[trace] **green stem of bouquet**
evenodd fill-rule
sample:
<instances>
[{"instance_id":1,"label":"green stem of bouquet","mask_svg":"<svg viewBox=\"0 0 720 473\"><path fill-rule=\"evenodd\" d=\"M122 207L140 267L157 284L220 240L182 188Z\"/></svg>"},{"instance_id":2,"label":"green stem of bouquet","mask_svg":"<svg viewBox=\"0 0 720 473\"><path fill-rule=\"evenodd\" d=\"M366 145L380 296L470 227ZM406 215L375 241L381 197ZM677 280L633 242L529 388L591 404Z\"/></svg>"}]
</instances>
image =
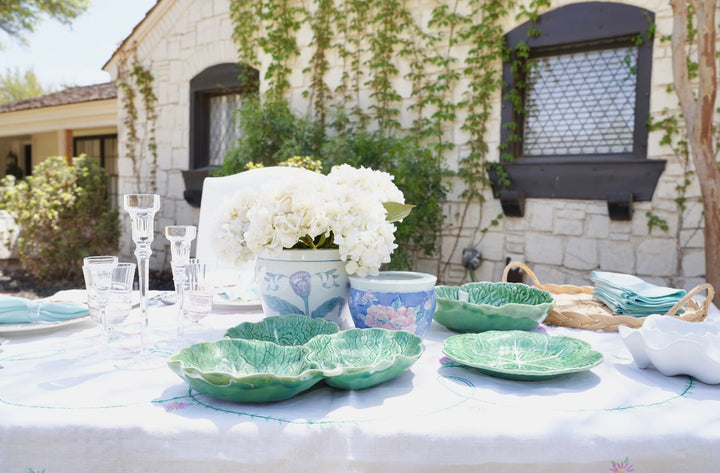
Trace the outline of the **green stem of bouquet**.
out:
<instances>
[{"instance_id":1,"label":"green stem of bouquet","mask_svg":"<svg viewBox=\"0 0 720 473\"><path fill-rule=\"evenodd\" d=\"M334 238L332 232L328 234L322 234L317 236L313 238L308 235L303 236L299 239L297 244L292 247L292 249L327 249L338 248L334 241Z\"/></svg>"}]
</instances>

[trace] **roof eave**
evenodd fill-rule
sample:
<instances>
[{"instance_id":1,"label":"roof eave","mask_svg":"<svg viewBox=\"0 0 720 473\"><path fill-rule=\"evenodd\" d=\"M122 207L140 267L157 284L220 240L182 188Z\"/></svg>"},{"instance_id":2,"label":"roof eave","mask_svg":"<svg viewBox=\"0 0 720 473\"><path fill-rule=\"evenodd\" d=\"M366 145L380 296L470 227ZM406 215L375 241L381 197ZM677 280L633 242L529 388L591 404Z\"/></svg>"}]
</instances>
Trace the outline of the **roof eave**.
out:
<instances>
[{"instance_id":1,"label":"roof eave","mask_svg":"<svg viewBox=\"0 0 720 473\"><path fill-rule=\"evenodd\" d=\"M122 41L102 67L102 69L112 75L113 73L110 67L112 63L116 60L120 53L125 49L134 41L139 41L147 35L159 21L165 13L175 2L170 0L157 0L155 4L147 11L143 19L136 25L128 36Z\"/></svg>"}]
</instances>

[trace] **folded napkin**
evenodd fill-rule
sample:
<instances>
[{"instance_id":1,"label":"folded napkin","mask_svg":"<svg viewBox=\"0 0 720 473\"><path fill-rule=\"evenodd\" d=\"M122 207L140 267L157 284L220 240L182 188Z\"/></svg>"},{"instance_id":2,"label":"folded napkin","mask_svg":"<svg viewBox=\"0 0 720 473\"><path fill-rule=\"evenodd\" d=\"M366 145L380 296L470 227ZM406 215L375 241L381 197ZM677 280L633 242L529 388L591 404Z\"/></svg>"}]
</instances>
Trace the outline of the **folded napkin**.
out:
<instances>
[{"instance_id":1,"label":"folded napkin","mask_svg":"<svg viewBox=\"0 0 720 473\"><path fill-rule=\"evenodd\" d=\"M652 314L665 314L686 294L686 290L658 286L647 282L635 276L627 274L598 271L592 271L591 280L595 283L594 296L610 308L617 314L637 316L644 316Z\"/></svg>"},{"instance_id":2,"label":"folded napkin","mask_svg":"<svg viewBox=\"0 0 720 473\"><path fill-rule=\"evenodd\" d=\"M74 302L57 302L41 300L32 300L20 297L11 296L0 294L0 324L14 324L44 322L54 322L67 320L77 318L88 314L88 308L86 304Z\"/></svg>"}]
</instances>

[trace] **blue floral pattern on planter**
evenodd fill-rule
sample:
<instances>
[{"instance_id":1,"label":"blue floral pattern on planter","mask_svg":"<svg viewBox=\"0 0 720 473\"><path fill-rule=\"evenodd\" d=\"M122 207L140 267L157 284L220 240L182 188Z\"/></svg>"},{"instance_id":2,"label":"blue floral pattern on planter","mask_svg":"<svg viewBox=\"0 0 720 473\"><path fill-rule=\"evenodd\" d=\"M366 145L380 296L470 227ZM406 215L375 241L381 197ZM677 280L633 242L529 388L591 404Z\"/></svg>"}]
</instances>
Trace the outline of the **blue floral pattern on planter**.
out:
<instances>
[{"instance_id":1,"label":"blue floral pattern on planter","mask_svg":"<svg viewBox=\"0 0 720 473\"><path fill-rule=\"evenodd\" d=\"M361 328L376 327L397 330L405 330L421 336L427 331L432 320L436 305L436 299L434 289L416 292L384 292L356 289L351 287L349 295L349 308L356 327Z\"/></svg>"},{"instance_id":2,"label":"blue floral pattern on planter","mask_svg":"<svg viewBox=\"0 0 720 473\"><path fill-rule=\"evenodd\" d=\"M344 270L344 264L339 258L338 250L284 250L279 254L268 257L258 257L256 268L256 279L264 311L267 316L278 316L292 314L298 314L318 319L322 319L341 325L342 313L346 301L349 288L348 277Z\"/></svg>"}]
</instances>

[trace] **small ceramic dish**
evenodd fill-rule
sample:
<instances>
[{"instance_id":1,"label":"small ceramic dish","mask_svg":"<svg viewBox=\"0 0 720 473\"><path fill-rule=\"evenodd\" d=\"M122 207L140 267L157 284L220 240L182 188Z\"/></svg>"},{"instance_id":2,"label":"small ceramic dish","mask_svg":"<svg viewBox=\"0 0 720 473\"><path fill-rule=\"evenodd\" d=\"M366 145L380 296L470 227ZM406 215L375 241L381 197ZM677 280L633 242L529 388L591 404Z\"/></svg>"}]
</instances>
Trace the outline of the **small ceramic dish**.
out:
<instances>
[{"instance_id":1,"label":"small ceramic dish","mask_svg":"<svg viewBox=\"0 0 720 473\"><path fill-rule=\"evenodd\" d=\"M330 334L338 332L339 328L337 324L320 319L313 319L304 315L268 316L260 322L245 322L229 329L224 334L224 338L255 340L270 341L282 346L302 345L318 334Z\"/></svg>"},{"instance_id":2,"label":"small ceramic dish","mask_svg":"<svg viewBox=\"0 0 720 473\"><path fill-rule=\"evenodd\" d=\"M423 352L422 338L407 331L375 328L361 329L355 328L329 335L317 335L305 345L311 350L310 360L315 362L326 371L325 382L330 386L346 389L363 389L375 386L398 376L405 371L417 361ZM340 372L335 375L331 371L339 368Z\"/></svg>"},{"instance_id":3,"label":"small ceramic dish","mask_svg":"<svg viewBox=\"0 0 720 473\"><path fill-rule=\"evenodd\" d=\"M531 330L544 320L553 307L553 297L549 292L523 284L499 282L477 282L456 286L437 286L435 290L437 297L437 308L434 318L437 322L454 331L461 332L481 332L491 330Z\"/></svg>"},{"instance_id":4,"label":"small ceramic dish","mask_svg":"<svg viewBox=\"0 0 720 473\"><path fill-rule=\"evenodd\" d=\"M450 358L460 364L474 368L485 374L502 378L525 381L535 381L551 379L563 375L587 370L603 362L603 354L593 350L588 343L571 337L549 336L541 333L512 330L513 331L489 331L481 333L468 333L449 337L444 341L443 352Z\"/></svg>"},{"instance_id":5,"label":"small ceramic dish","mask_svg":"<svg viewBox=\"0 0 720 473\"><path fill-rule=\"evenodd\" d=\"M666 377L683 374L692 376L705 384L720 384L720 322L708 320L701 322L690 322L663 315L650 315L645 320L641 327L636 329L623 326L617 327L626 346L630 351L638 367L643 369L653 366Z\"/></svg>"},{"instance_id":6,"label":"small ceramic dish","mask_svg":"<svg viewBox=\"0 0 720 473\"><path fill-rule=\"evenodd\" d=\"M283 346L270 342L254 340L232 339L223 339L213 342L205 342L192 345L183 349L168 359L168 366L192 387L199 392L216 398L239 402L263 402L278 401L290 398L308 389L323 379L323 371L314 363L308 359L310 352L305 346Z\"/></svg>"},{"instance_id":7,"label":"small ceramic dish","mask_svg":"<svg viewBox=\"0 0 720 473\"><path fill-rule=\"evenodd\" d=\"M407 331L423 337L431 324L436 307L436 295L434 290L437 279L435 275L408 271L380 271L377 275L364 277L349 276L350 289L348 300L348 307L356 328L381 328Z\"/></svg>"}]
</instances>

